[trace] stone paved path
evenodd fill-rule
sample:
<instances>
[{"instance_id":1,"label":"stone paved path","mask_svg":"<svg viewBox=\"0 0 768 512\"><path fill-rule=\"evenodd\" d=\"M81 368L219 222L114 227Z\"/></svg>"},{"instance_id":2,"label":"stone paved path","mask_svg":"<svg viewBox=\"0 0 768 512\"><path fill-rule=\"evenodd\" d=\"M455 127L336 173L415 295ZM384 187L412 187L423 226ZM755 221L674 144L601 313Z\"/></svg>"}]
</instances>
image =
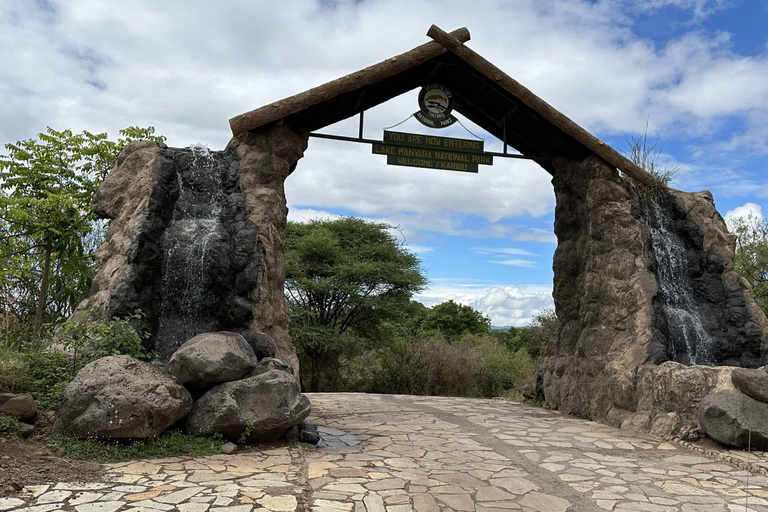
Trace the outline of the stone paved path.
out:
<instances>
[{"instance_id":1,"label":"stone paved path","mask_svg":"<svg viewBox=\"0 0 768 512\"><path fill-rule=\"evenodd\" d=\"M310 394L323 440L317 450L299 446L201 458L177 458L110 465L104 482L87 484L60 483L26 488L21 497L0 499L0 512L53 512L59 510L82 512L252 512L306 512L555 512L578 511L721 512L768 511L768 478L748 473L730 465L648 437L529 406L494 400L348 394Z\"/></svg>"}]
</instances>

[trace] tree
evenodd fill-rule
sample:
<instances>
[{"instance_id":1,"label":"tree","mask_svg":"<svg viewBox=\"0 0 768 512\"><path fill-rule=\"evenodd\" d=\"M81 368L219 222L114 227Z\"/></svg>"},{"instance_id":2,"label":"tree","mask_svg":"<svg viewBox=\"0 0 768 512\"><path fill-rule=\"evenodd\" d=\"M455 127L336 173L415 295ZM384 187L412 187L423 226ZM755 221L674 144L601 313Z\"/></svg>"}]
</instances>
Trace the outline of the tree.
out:
<instances>
[{"instance_id":1,"label":"tree","mask_svg":"<svg viewBox=\"0 0 768 512\"><path fill-rule=\"evenodd\" d=\"M735 220L732 229L737 238L734 270L748 281L752 285L756 301L763 311L768 314L768 219L758 218L751 214Z\"/></svg>"},{"instance_id":2,"label":"tree","mask_svg":"<svg viewBox=\"0 0 768 512\"><path fill-rule=\"evenodd\" d=\"M119 153L129 141L143 139L163 141L164 137L154 135L154 128L130 127L120 131L122 137L117 142L108 140L106 133L95 134L85 131L77 135L70 130L58 131L49 128L37 138L5 144L6 154L0 156L0 298L5 315L14 313L21 324L27 323L33 309L32 329L34 338L39 336L44 315L53 302L53 317L67 316L89 290L95 267L93 255L102 238L103 225L96 220L91 209L93 198L100 184L115 162Z\"/></svg>"},{"instance_id":3,"label":"tree","mask_svg":"<svg viewBox=\"0 0 768 512\"><path fill-rule=\"evenodd\" d=\"M425 310L414 321L416 331L431 332L437 332L449 339L456 339L467 333L474 334L483 334L489 331L491 324L489 317L467 305L463 305L450 300Z\"/></svg>"},{"instance_id":4,"label":"tree","mask_svg":"<svg viewBox=\"0 0 768 512\"><path fill-rule=\"evenodd\" d=\"M412 295L427 284L418 258L409 252L391 233L392 226L350 217L336 220L317 220L305 224L289 223L287 228L285 293L291 312L291 335L304 361L303 367L309 372L308 385L313 392L320 389L322 372L331 373L331 380L338 378L339 358L346 348L379 337L384 321L397 315L398 310L408 306Z\"/></svg>"}]
</instances>

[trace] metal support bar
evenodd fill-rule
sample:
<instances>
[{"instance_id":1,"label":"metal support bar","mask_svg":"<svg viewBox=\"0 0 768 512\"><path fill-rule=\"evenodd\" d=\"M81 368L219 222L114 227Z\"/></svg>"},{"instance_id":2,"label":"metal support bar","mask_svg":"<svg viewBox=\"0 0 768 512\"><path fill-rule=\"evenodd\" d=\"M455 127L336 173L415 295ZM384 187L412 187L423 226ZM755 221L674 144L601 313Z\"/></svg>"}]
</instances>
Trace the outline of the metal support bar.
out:
<instances>
[{"instance_id":1,"label":"metal support bar","mask_svg":"<svg viewBox=\"0 0 768 512\"><path fill-rule=\"evenodd\" d=\"M364 110L360 110L359 129L359 133L358 138L359 140L363 140L364 117Z\"/></svg>"},{"instance_id":2,"label":"metal support bar","mask_svg":"<svg viewBox=\"0 0 768 512\"><path fill-rule=\"evenodd\" d=\"M380 140L350 137L335 135L311 132L307 135L316 138L358 143L373 144L384 144L384 142ZM539 161L550 161L553 159L549 157L540 157L518 154L490 152L477 153L490 156ZM399 146L396 144L387 143L388 145L395 146ZM413 149L411 146L401 146L406 147Z\"/></svg>"},{"instance_id":3,"label":"metal support bar","mask_svg":"<svg viewBox=\"0 0 768 512\"><path fill-rule=\"evenodd\" d=\"M508 150L507 145L507 137L506 127L507 123L506 122L507 120L506 115L503 120L503 154L507 154Z\"/></svg>"}]
</instances>

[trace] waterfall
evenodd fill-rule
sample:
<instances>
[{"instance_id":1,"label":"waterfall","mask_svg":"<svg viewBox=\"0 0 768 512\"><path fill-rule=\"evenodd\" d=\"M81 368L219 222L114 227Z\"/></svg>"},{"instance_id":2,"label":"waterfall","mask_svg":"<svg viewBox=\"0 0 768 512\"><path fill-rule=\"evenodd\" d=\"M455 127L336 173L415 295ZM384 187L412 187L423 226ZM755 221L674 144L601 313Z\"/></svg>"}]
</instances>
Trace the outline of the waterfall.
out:
<instances>
[{"instance_id":1,"label":"waterfall","mask_svg":"<svg viewBox=\"0 0 768 512\"><path fill-rule=\"evenodd\" d=\"M224 235L220 215L223 201L222 178L212 154L205 146L190 146L191 157L189 167L177 166L179 194L170 224L163 235L162 246L163 257L159 322L155 345L160 359L165 360L182 344L196 334L216 329L211 293L212 267L215 263L210 256L210 245Z\"/></svg>"},{"instance_id":2,"label":"waterfall","mask_svg":"<svg viewBox=\"0 0 768 512\"><path fill-rule=\"evenodd\" d=\"M712 339L703 327L689 279L688 259L685 246L672 227L672 220L654 198L648 198L644 201L645 219L651 235L652 249L657 265L657 276L662 309L667 321L669 349L672 360L704 365L715 365Z\"/></svg>"}]
</instances>

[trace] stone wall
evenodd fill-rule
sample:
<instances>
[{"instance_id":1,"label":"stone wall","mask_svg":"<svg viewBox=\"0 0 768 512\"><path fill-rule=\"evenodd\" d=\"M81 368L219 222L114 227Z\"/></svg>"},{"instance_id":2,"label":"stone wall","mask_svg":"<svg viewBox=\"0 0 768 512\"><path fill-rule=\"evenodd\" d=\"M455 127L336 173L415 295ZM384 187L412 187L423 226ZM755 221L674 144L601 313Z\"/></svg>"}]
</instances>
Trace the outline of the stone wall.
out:
<instances>
[{"instance_id":1,"label":"stone wall","mask_svg":"<svg viewBox=\"0 0 768 512\"><path fill-rule=\"evenodd\" d=\"M293 131L284 123L234 137L224 151L212 153L212 172L221 173L221 225L206 250L209 254L207 268L211 285L204 298L205 331L230 330L242 333L260 355L274 355L288 362L298 371L298 360L288 334L288 311L283 292L285 235L287 211L283 182L295 168L307 145L307 136ZM96 316L128 316L140 308L146 317L136 322L136 327L152 334L151 343L162 359L167 359L177 346L165 346L157 336L161 314L164 252L163 237L172 220L182 181L188 176L192 156L189 149L176 149L152 142L137 142L129 145L120 156L116 167L104 181L95 199L94 210L101 217L111 220L105 241L97 252L99 270L94 280L91 296L80 304L74 317L80 317L87 311ZM177 305L172 302L165 309L172 311Z\"/></svg>"},{"instance_id":2,"label":"stone wall","mask_svg":"<svg viewBox=\"0 0 768 512\"><path fill-rule=\"evenodd\" d=\"M669 435L685 427L697 428L696 415L698 404L717 384L721 369L689 366L671 362L668 326L661 313L658 273L647 216L649 192L638 190L598 157L592 157L582 162L556 160L553 181L556 196L555 231L559 241L554 258L554 300L561 325L556 337L550 340L535 380L527 386L527 392L568 413L589 416L601 421ZM748 283L733 272L734 240L714 206L710 193L686 193L672 190L652 192L685 247L688 275L679 279L688 279L702 322L713 343L716 363L756 367L764 357L768 322L755 303Z\"/></svg>"}]
</instances>

